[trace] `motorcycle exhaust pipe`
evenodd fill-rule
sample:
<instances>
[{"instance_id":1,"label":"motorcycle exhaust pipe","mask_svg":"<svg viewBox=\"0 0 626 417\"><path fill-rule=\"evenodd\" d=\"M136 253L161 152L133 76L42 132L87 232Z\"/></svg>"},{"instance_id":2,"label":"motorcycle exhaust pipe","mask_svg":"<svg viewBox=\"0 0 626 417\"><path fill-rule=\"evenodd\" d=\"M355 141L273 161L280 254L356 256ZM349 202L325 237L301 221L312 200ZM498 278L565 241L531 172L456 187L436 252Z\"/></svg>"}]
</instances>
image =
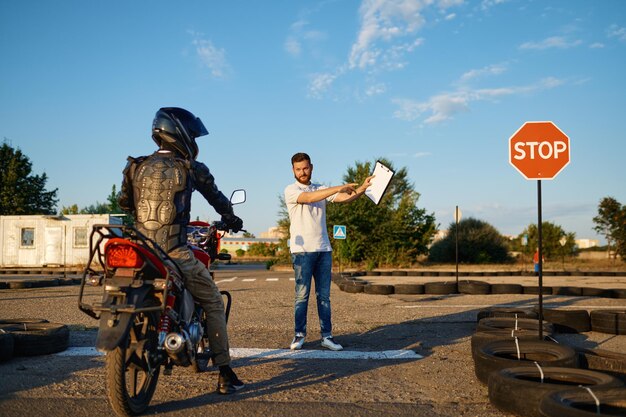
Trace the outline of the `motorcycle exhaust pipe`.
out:
<instances>
[{"instance_id":1,"label":"motorcycle exhaust pipe","mask_svg":"<svg viewBox=\"0 0 626 417\"><path fill-rule=\"evenodd\" d=\"M188 366L190 363L188 352L188 348L189 340L185 338L183 334L175 333L168 333L165 338L164 347L169 357L173 360L175 364L182 366Z\"/></svg>"}]
</instances>

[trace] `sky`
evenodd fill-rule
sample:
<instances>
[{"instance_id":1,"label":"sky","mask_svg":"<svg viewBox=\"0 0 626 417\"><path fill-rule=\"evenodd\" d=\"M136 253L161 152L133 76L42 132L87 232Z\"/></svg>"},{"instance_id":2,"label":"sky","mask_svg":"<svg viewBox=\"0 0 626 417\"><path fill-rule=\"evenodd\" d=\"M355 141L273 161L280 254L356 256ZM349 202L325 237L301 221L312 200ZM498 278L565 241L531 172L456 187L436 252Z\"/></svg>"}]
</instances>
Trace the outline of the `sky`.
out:
<instances>
[{"instance_id":1,"label":"sky","mask_svg":"<svg viewBox=\"0 0 626 417\"><path fill-rule=\"evenodd\" d=\"M626 2L619 0L458 0L188 1L173 3L169 1L0 0L0 138L30 157L34 174L47 173L47 189L58 189L58 208L75 204L81 207L105 201L115 183L119 191L127 156L150 155L156 148L149 129L159 107L184 107L202 119L210 134L198 139L200 160L208 166L225 195L240 187L247 191L247 202L235 209L248 231L257 235L276 225L280 210L279 197L293 180L290 159L295 152L306 152L312 157L314 181L329 185L341 184L349 166L385 157L397 168L406 168L419 198L417 205L434 215L442 230L451 225L456 205L464 218L472 217L488 222L504 235L518 235L538 217L537 180L526 180L509 162L509 139L526 121L551 121L570 138L570 163L552 180L542 180L542 218L581 238L605 240L592 229L600 200L610 195L626 205L625 162L626 149ZM193 198L192 217L212 221L219 217L199 194Z\"/></svg>"}]
</instances>

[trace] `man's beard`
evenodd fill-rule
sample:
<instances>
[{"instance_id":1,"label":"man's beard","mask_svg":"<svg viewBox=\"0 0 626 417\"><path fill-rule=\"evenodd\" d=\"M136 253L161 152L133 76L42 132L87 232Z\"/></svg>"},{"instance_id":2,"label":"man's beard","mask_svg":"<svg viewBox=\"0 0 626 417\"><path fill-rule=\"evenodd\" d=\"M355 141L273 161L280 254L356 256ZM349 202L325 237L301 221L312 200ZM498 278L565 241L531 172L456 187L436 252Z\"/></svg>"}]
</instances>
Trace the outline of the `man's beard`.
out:
<instances>
[{"instance_id":1,"label":"man's beard","mask_svg":"<svg viewBox=\"0 0 626 417\"><path fill-rule=\"evenodd\" d=\"M299 177L295 175L294 174L295 179L300 183L304 185L309 185L310 183L311 176L309 175L303 175Z\"/></svg>"}]
</instances>

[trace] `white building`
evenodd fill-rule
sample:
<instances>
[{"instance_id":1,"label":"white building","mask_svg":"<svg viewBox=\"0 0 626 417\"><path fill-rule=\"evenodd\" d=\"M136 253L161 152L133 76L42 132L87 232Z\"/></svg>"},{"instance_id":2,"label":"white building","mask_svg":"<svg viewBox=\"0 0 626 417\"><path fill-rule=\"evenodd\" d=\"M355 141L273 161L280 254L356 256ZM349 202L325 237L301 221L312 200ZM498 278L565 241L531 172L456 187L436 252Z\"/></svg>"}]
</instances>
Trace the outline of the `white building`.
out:
<instances>
[{"instance_id":1,"label":"white building","mask_svg":"<svg viewBox=\"0 0 626 417\"><path fill-rule=\"evenodd\" d=\"M78 215L40 215L0 216L0 267L33 267L56 266L83 266L87 264L89 253L89 237L94 224L122 224L121 217L107 214L80 214Z\"/></svg>"}]
</instances>

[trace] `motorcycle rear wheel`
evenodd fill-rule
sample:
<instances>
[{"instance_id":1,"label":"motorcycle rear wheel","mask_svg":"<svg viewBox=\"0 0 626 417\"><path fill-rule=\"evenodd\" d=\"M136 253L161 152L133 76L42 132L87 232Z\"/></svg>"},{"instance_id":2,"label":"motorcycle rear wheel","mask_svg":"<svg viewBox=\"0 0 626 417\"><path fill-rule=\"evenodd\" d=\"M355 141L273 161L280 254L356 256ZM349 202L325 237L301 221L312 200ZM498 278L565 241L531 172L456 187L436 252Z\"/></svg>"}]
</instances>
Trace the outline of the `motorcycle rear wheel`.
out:
<instances>
[{"instance_id":1,"label":"motorcycle rear wheel","mask_svg":"<svg viewBox=\"0 0 626 417\"><path fill-rule=\"evenodd\" d=\"M209 346L207 320L207 316L203 308L197 306L196 313L199 317L200 323L203 324L204 333L201 339L196 346L196 351L195 356L192 361L194 369L196 373L205 372L209 369L212 356Z\"/></svg>"},{"instance_id":2,"label":"motorcycle rear wheel","mask_svg":"<svg viewBox=\"0 0 626 417\"><path fill-rule=\"evenodd\" d=\"M158 315L154 312L135 314L128 334L124 342L106 354L107 393L111 406L119 416L133 416L143 413L147 408L155 392L160 370L160 364L156 362L158 337Z\"/></svg>"}]
</instances>

